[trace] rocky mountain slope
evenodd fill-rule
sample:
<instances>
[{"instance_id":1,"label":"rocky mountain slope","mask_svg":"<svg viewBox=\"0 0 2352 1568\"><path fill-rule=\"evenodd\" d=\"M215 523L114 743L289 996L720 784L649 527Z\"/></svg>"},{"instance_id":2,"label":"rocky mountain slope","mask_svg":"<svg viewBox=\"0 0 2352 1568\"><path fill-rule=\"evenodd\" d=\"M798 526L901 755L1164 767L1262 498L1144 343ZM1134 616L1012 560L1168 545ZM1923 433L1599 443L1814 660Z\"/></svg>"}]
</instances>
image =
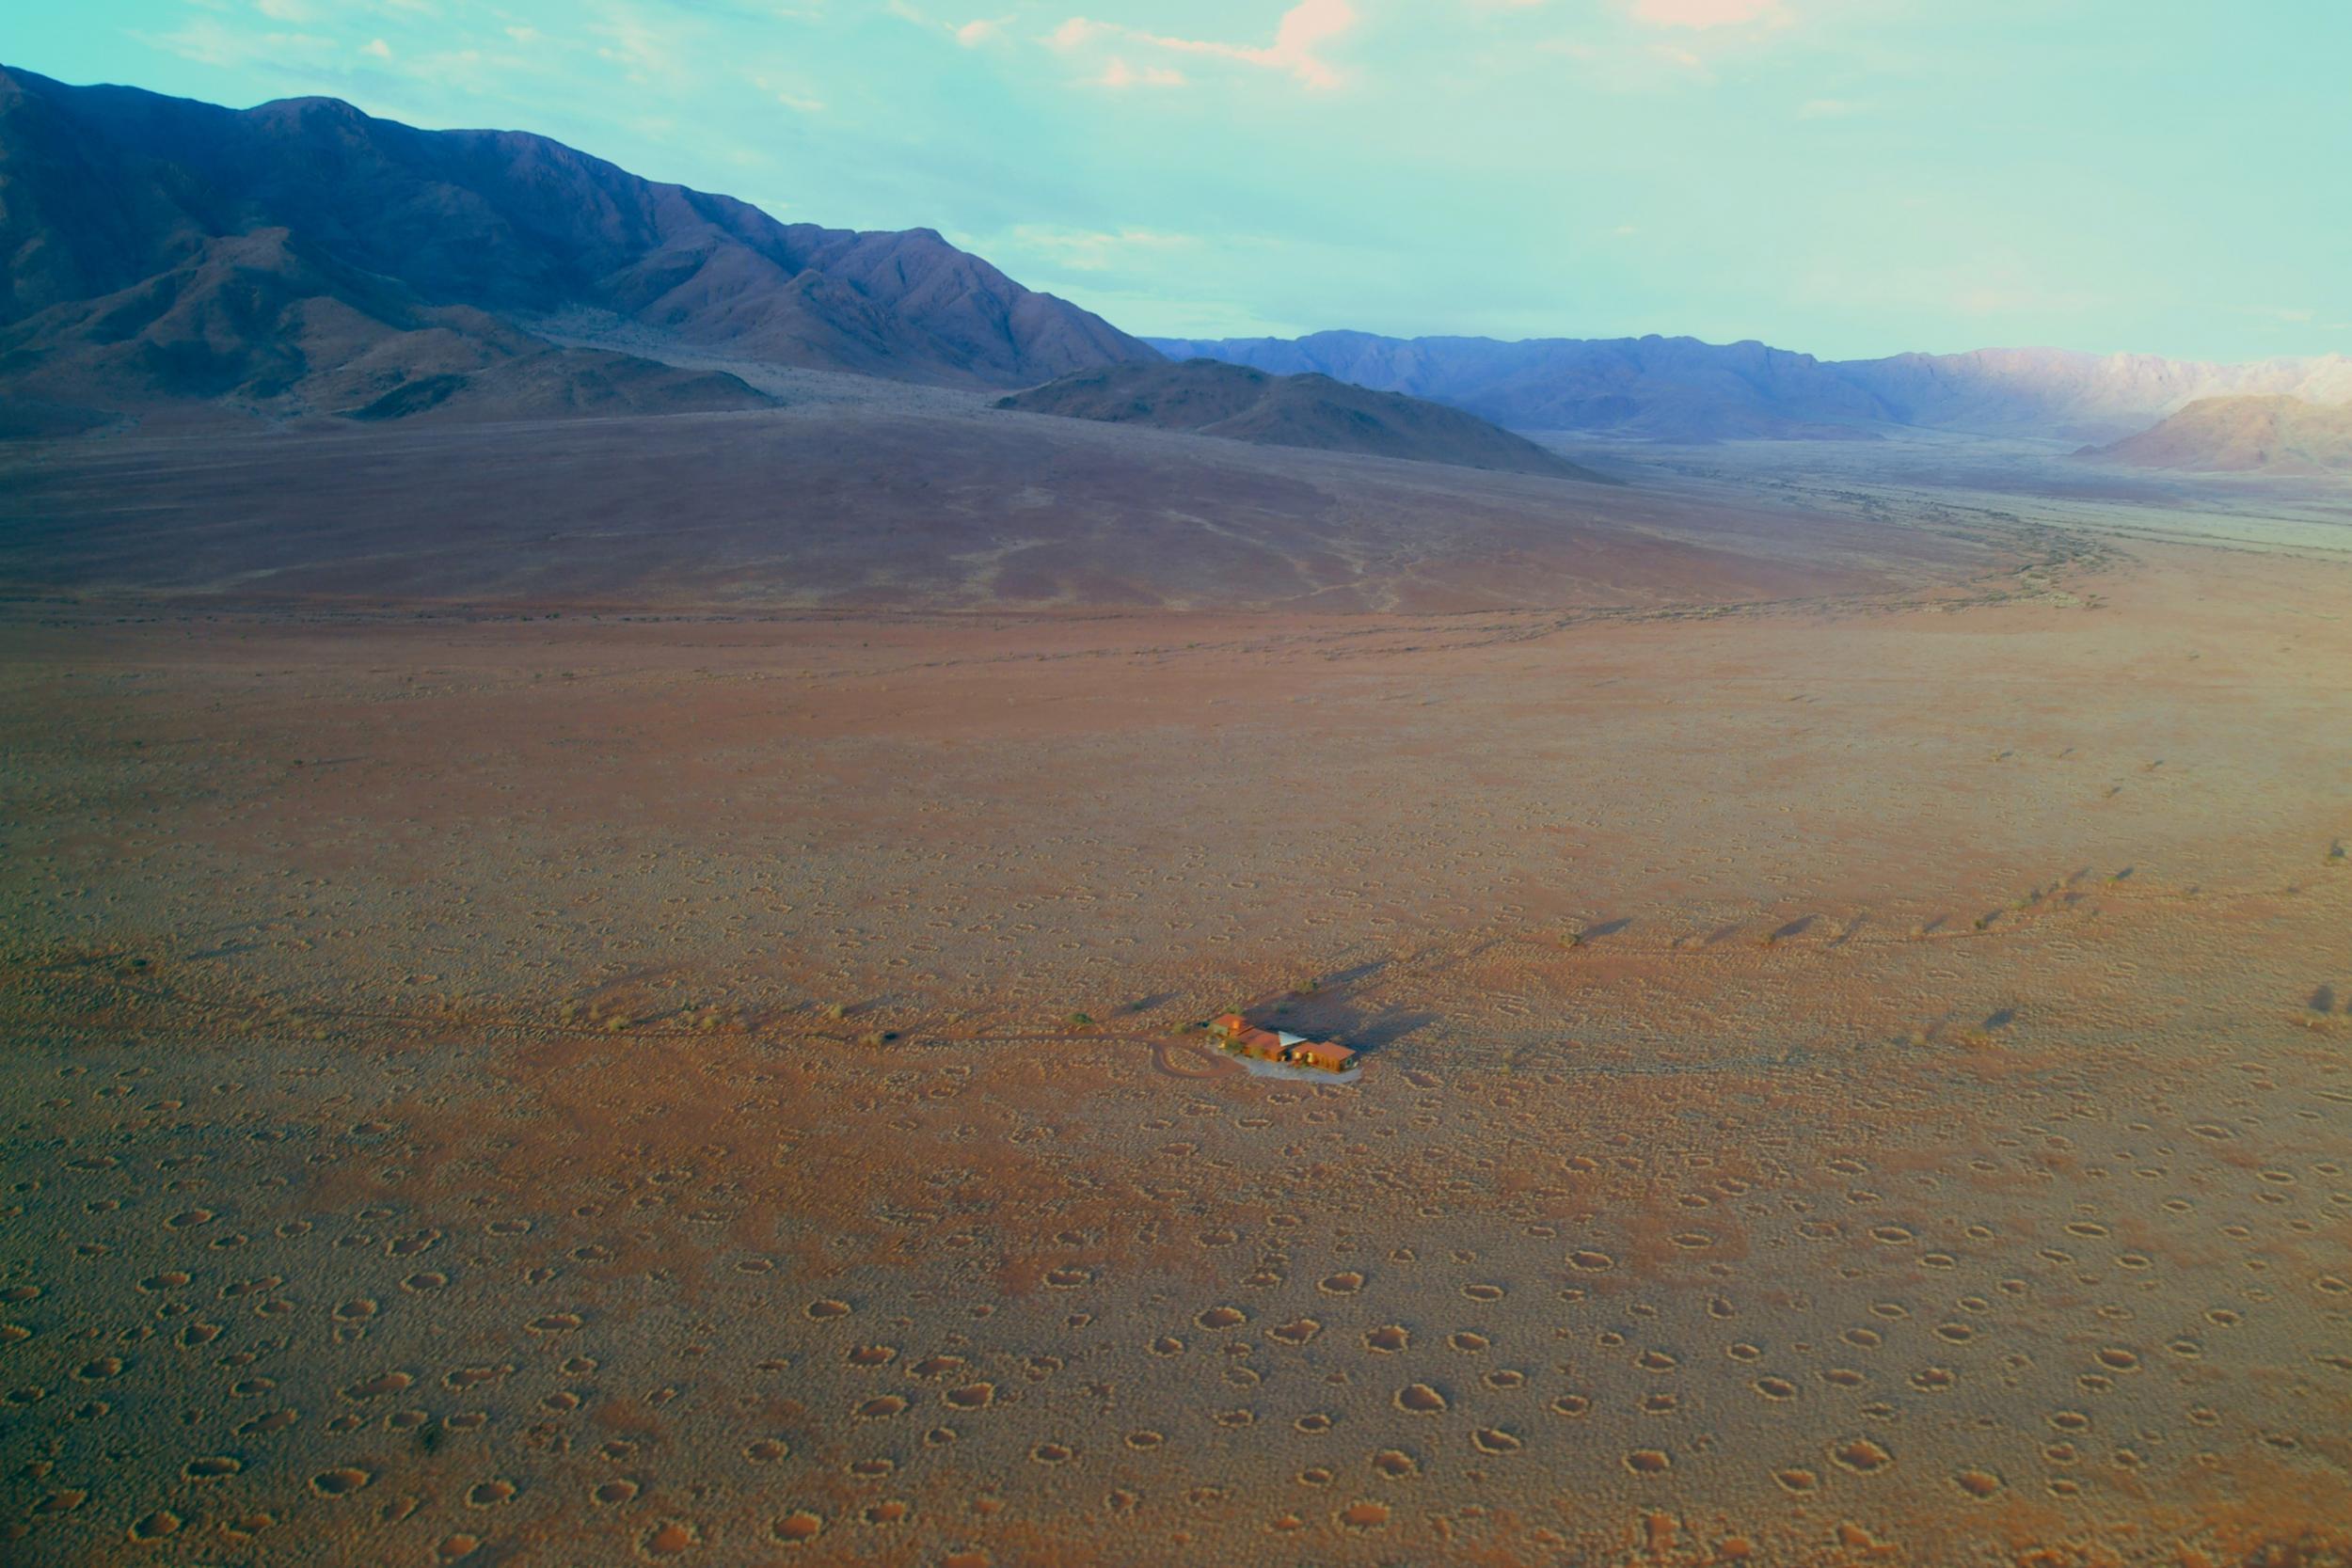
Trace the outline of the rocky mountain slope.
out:
<instances>
[{"instance_id":1,"label":"rocky mountain slope","mask_svg":"<svg viewBox=\"0 0 2352 1568\"><path fill-rule=\"evenodd\" d=\"M2144 468L2221 472L2260 472L2304 475L2352 472L2352 404L2316 404L2288 395L2208 398L2192 403L2150 430L2106 446L2086 449L2079 457Z\"/></svg>"},{"instance_id":2,"label":"rocky mountain slope","mask_svg":"<svg viewBox=\"0 0 2352 1568\"><path fill-rule=\"evenodd\" d=\"M66 433L100 424L127 410L162 424L212 421L234 411L282 414L323 412L373 420L429 413L495 418L585 413L703 411L760 406L770 401L731 374L681 370L628 355L551 345L495 317L465 307L426 307L394 282L337 265L276 229L206 240L181 264L103 297L57 304L0 334L0 436Z\"/></svg>"},{"instance_id":3,"label":"rocky mountain slope","mask_svg":"<svg viewBox=\"0 0 2352 1568\"><path fill-rule=\"evenodd\" d=\"M543 137L512 132L416 130L328 99L290 100L242 112L119 87L73 87L24 71L0 70L0 383L20 404L55 415L202 402L282 414L372 406L413 383L460 375L465 389L419 404L541 412L617 397L636 407L707 406L764 401L739 382L555 348L531 332L540 319L600 319L746 359L950 386L1011 387L1153 352L1082 309L1024 287L929 230L874 234L781 223L736 199L650 182Z\"/></svg>"},{"instance_id":4,"label":"rocky mountain slope","mask_svg":"<svg viewBox=\"0 0 2352 1568\"><path fill-rule=\"evenodd\" d=\"M1200 357L1180 363L1133 363L1079 372L998 402L999 408L1200 434L1266 445L1340 451L1502 471L1594 480L1601 477L1475 416L1428 401L1365 388L1313 372L1284 376Z\"/></svg>"}]
</instances>

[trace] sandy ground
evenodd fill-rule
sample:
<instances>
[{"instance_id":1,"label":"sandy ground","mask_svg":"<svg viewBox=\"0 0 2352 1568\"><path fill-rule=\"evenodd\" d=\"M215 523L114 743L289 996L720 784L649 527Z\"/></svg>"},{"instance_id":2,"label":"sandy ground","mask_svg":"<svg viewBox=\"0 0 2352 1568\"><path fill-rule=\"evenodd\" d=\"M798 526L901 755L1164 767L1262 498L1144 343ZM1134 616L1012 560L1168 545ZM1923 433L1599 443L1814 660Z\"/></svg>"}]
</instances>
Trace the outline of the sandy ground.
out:
<instances>
[{"instance_id":1,"label":"sandy ground","mask_svg":"<svg viewBox=\"0 0 2352 1568\"><path fill-rule=\"evenodd\" d=\"M1657 608L1871 594L1975 580L2053 557L2049 531L1973 511L1974 527L1887 528L1873 517L1752 487L1652 476L1629 487L1281 449L993 409L984 398L803 372L774 412L360 430L329 421L242 435L136 436L45 445L0 443L0 599L284 606L766 613L787 609L985 610L1167 609L1286 613Z\"/></svg>"},{"instance_id":2,"label":"sandy ground","mask_svg":"<svg viewBox=\"0 0 2352 1568\"><path fill-rule=\"evenodd\" d=\"M257 590L242 570L300 508L278 494L203 511L159 446L48 454L7 539L0 705L7 1226L0 1229L0 1542L9 1561L383 1562L2340 1564L2352 1542L2352 569L2328 493L2009 494L1914 453L1627 455L1635 498L1565 529L1521 506L1542 577L1516 584L1391 514L1415 553L1316 568L1322 605L1172 604L1188 560L1044 551L1050 603L848 575L815 593L786 580L795 545L742 521L739 571L687 551L635 609L576 555L567 585L469 535L465 564L361 521L358 485L297 550L307 580ZM1373 1053L1354 1087L1266 1081L1203 1049L1197 1022L1248 998ZM141 558L119 505L133 471L207 562ZM1371 497L1379 478L1334 468L1311 485ZM1246 451L1235 484L1299 480Z\"/></svg>"}]
</instances>

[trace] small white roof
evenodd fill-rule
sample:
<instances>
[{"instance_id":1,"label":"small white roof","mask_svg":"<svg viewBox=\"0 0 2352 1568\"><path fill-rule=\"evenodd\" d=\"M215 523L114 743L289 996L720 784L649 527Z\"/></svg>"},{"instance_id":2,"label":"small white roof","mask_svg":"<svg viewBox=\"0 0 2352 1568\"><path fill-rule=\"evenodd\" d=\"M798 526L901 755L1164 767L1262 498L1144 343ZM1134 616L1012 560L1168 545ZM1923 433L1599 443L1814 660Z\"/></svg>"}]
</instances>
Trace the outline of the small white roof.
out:
<instances>
[{"instance_id":1,"label":"small white roof","mask_svg":"<svg viewBox=\"0 0 2352 1568\"><path fill-rule=\"evenodd\" d=\"M1285 1047L1302 1043L1309 1043L1309 1037L1279 1030L1274 1031L1279 1044Z\"/></svg>"}]
</instances>

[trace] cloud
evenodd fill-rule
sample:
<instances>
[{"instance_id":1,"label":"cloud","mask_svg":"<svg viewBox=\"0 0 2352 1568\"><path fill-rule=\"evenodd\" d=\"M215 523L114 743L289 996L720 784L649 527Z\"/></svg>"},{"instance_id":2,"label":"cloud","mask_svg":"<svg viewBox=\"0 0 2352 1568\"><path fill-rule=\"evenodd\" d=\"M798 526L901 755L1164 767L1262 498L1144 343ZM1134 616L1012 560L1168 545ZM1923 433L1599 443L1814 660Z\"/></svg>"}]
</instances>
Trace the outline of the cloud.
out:
<instances>
[{"instance_id":1,"label":"cloud","mask_svg":"<svg viewBox=\"0 0 2352 1568\"><path fill-rule=\"evenodd\" d=\"M1574 61L1582 81L1594 90L1618 94L1642 94L1714 87L1719 80L1708 55L1681 42L1668 40L1592 42L1578 38L1543 40L1527 45L1532 51Z\"/></svg>"},{"instance_id":2,"label":"cloud","mask_svg":"<svg viewBox=\"0 0 2352 1568\"><path fill-rule=\"evenodd\" d=\"M754 71L745 73L745 78L753 87L777 103L801 114L811 115L824 113L828 106L826 102L806 91L802 81L794 80L780 80L766 73Z\"/></svg>"},{"instance_id":3,"label":"cloud","mask_svg":"<svg viewBox=\"0 0 2352 1568\"><path fill-rule=\"evenodd\" d=\"M1100 85L1115 89L1122 89L1137 86L1164 87L1187 86L1187 79L1182 71L1169 68L1149 67L1139 70L1131 67L1123 57L1113 55L1097 80Z\"/></svg>"},{"instance_id":4,"label":"cloud","mask_svg":"<svg viewBox=\"0 0 2352 1568\"><path fill-rule=\"evenodd\" d=\"M743 80L799 115L822 115L829 104L809 89L809 82L797 71L781 75L771 75L766 71L745 71Z\"/></svg>"},{"instance_id":5,"label":"cloud","mask_svg":"<svg viewBox=\"0 0 2352 1568\"><path fill-rule=\"evenodd\" d=\"M1113 28L1082 16L1074 16L1066 20L1043 39L1047 46L1062 52L1074 51L1094 38L1116 32Z\"/></svg>"},{"instance_id":6,"label":"cloud","mask_svg":"<svg viewBox=\"0 0 2352 1568\"><path fill-rule=\"evenodd\" d=\"M1795 25L1796 18L1783 0L1613 0L1621 22L1614 25L1529 44L1534 50L1564 55L1584 66L1591 85L1605 92L1636 93L1715 86L1719 63L1764 45L1769 37ZM1797 110L1800 119L1862 112L1863 105L1819 98ZM1467 0L1471 5L1494 6L1505 0ZM1810 9L1829 4L1831 0L1804 0Z\"/></svg>"},{"instance_id":7,"label":"cloud","mask_svg":"<svg viewBox=\"0 0 2352 1568\"><path fill-rule=\"evenodd\" d=\"M1014 19L1009 16L978 19L959 23L937 19L908 0L887 0L884 8L889 14L926 29L944 32L964 48L977 48L1002 36L1003 29Z\"/></svg>"},{"instance_id":8,"label":"cloud","mask_svg":"<svg viewBox=\"0 0 2352 1568\"><path fill-rule=\"evenodd\" d=\"M1199 240L1193 236L1136 228L1098 230L1046 225L1025 225L1014 228L1009 238L1015 246L1076 271L1097 272L1106 270L1138 252L1155 252L1198 245Z\"/></svg>"},{"instance_id":9,"label":"cloud","mask_svg":"<svg viewBox=\"0 0 2352 1568\"><path fill-rule=\"evenodd\" d=\"M1764 21L1779 26L1790 20L1780 0L1634 0L1631 14L1636 21L1651 25L1703 29Z\"/></svg>"},{"instance_id":10,"label":"cloud","mask_svg":"<svg viewBox=\"0 0 2352 1568\"><path fill-rule=\"evenodd\" d=\"M1828 119L1848 118L1864 112L1863 106L1851 101L1829 99L1813 99L1802 104L1797 112L1797 119L1807 120Z\"/></svg>"},{"instance_id":11,"label":"cloud","mask_svg":"<svg viewBox=\"0 0 2352 1568\"><path fill-rule=\"evenodd\" d=\"M362 52L376 58L388 60L392 57L392 51L385 40L377 37L364 46Z\"/></svg>"},{"instance_id":12,"label":"cloud","mask_svg":"<svg viewBox=\"0 0 2352 1568\"><path fill-rule=\"evenodd\" d=\"M174 32L158 35L133 33L141 42L199 64L228 68L278 67L310 70L337 51L336 41L325 37L284 31L250 32L228 26L212 17L195 17Z\"/></svg>"},{"instance_id":13,"label":"cloud","mask_svg":"<svg viewBox=\"0 0 2352 1568\"><path fill-rule=\"evenodd\" d=\"M1340 74L1313 52L1321 45L1349 31L1359 19L1347 0L1303 0L1282 16L1271 47L1254 47L1216 41L1145 35L1148 40L1163 48L1224 57L1261 67L1283 71L1312 89L1329 89L1340 85Z\"/></svg>"},{"instance_id":14,"label":"cloud","mask_svg":"<svg viewBox=\"0 0 2352 1568\"><path fill-rule=\"evenodd\" d=\"M653 24L623 5L608 3L597 7L598 19L585 28L590 35L605 40L596 48L598 56L621 68L630 81L643 84L660 78L675 84L688 80L688 73L675 51L675 38L669 30Z\"/></svg>"},{"instance_id":15,"label":"cloud","mask_svg":"<svg viewBox=\"0 0 2352 1568\"><path fill-rule=\"evenodd\" d=\"M1322 47L1354 28L1359 17L1348 0L1301 0L1282 15L1271 44L1257 45L1159 34L1075 16L1064 22L1043 40L1050 47L1068 53L1098 40L1118 37L1165 51L1216 57L1285 73L1311 89L1326 90L1340 87L1343 75L1318 53Z\"/></svg>"},{"instance_id":16,"label":"cloud","mask_svg":"<svg viewBox=\"0 0 2352 1568\"><path fill-rule=\"evenodd\" d=\"M1714 80L1713 74L1704 59L1692 50L1677 45L1660 44L1652 47L1649 53L1651 56L1678 71L1686 72L1710 83Z\"/></svg>"}]
</instances>

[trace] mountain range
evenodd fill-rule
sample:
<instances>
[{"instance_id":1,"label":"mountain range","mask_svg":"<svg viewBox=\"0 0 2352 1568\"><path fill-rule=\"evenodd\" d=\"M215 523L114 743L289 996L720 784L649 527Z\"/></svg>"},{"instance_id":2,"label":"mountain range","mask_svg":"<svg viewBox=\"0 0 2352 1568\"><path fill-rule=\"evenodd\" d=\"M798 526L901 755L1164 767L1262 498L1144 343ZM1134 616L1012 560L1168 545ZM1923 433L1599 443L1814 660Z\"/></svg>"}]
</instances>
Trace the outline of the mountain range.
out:
<instances>
[{"instance_id":1,"label":"mountain range","mask_svg":"<svg viewBox=\"0 0 2352 1568\"><path fill-rule=\"evenodd\" d=\"M2352 402L2352 359L2341 355L2228 365L2046 349L1985 350L1955 355L1908 354L1872 360L1830 361L1750 341L1717 346L1689 338L1501 341L1453 337L1404 339L1332 330L1296 339L1147 340L1169 356L1210 356L1281 374L1318 372L1359 385L1449 403L1512 430L1597 432L1669 442L1758 437L1870 438L1885 426L2103 443L2137 432L2199 398L2255 394L2293 395L2316 403Z\"/></svg>"},{"instance_id":2,"label":"mountain range","mask_svg":"<svg viewBox=\"0 0 2352 1568\"><path fill-rule=\"evenodd\" d=\"M1134 362L1077 372L997 402L998 408L1193 433L1264 445L1327 451L1561 478L1596 480L1601 477L1528 440L1461 410L1391 392L1375 391L1311 372L1284 376L1201 357L1178 363Z\"/></svg>"},{"instance_id":3,"label":"mountain range","mask_svg":"<svg viewBox=\"0 0 2352 1568\"><path fill-rule=\"evenodd\" d=\"M1740 438L1874 439L1900 427L2109 446L2209 398L2290 398L2328 407L2352 403L2352 359L2340 355L2231 365L2029 348L1835 361L1748 341L1716 345L1689 338L1498 340L1323 332L1296 339L1142 340L1055 295L1030 290L928 229L875 233L784 223L735 198L649 181L547 138L512 131L421 131L319 97L235 110L120 87L78 87L0 67L0 436L69 432L134 417L152 424L336 415L354 420L713 411L767 405L765 368L818 369L967 390L1012 391L1120 366L1201 358L1317 382L1274 390L1205 421L1224 434L1363 451L1427 444L1502 467L1532 461L1491 433L1440 435L1431 411L1379 416L1334 384L1444 404L1502 428L1692 443ZM1156 420L1182 417L1206 384L1189 371L1144 397ZM1066 387L1053 395L1074 411L1104 389Z\"/></svg>"},{"instance_id":4,"label":"mountain range","mask_svg":"<svg viewBox=\"0 0 2352 1568\"><path fill-rule=\"evenodd\" d=\"M1154 352L1073 304L1025 289L928 229L873 234L780 222L736 199L651 182L543 137L515 132L416 130L326 98L281 101L243 112L119 87L71 87L27 71L0 69L0 374L18 422L84 423L122 408L226 407L277 414L477 406L484 412L550 412L582 404L652 408L752 405L766 400L735 377L554 344L546 324L588 322L766 364L848 371L943 386L1012 388Z\"/></svg>"},{"instance_id":5,"label":"mountain range","mask_svg":"<svg viewBox=\"0 0 2352 1568\"><path fill-rule=\"evenodd\" d=\"M2286 395L2206 398L2187 405L2150 430L2106 446L2086 449L2078 457L2147 468L2214 472L2265 472L2298 476L2352 472L2352 404L2322 405Z\"/></svg>"}]
</instances>

